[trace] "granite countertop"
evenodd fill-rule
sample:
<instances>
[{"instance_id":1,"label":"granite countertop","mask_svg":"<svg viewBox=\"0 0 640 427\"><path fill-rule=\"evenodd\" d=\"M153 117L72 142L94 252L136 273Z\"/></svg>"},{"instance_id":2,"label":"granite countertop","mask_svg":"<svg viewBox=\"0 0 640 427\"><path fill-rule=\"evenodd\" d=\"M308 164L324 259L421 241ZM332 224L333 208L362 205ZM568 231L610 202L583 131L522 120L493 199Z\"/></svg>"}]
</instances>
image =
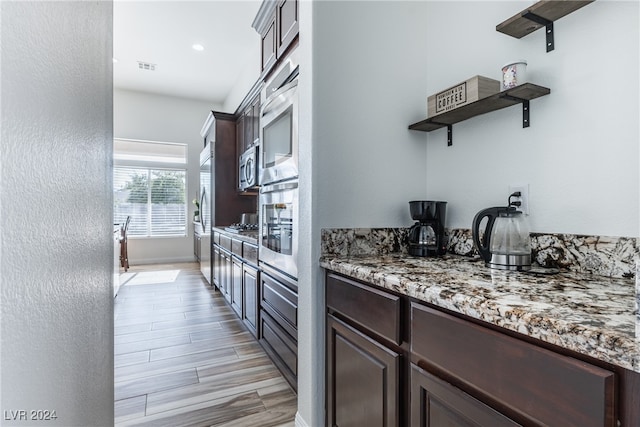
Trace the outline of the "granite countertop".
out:
<instances>
[{"instance_id":1,"label":"granite countertop","mask_svg":"<svg viewBox=\"0 0 640 427\"><path fill-rule=\"evenodd\" d=\"M564 273L550 274L548 270L536 268L529 272L514 272L488 269L480 259L453 255L437 258L417 258L400 254L349 257L325 256L320 260L321 267L392 290L429 303L590 356L633 371L640 372L640 318L637 313L635 280L630 278L611 278L580 273Z\"/></svg>"},{"instance_id":2,"label":"granite countertop","mask_svg":"<svg viewBox=\"0 0 640 427\"><path fill-rule=\"evenodd\" d=\"M258 230L244 231L237 233L226 231L225 228L227 226L212 226L213 231L218 232L232 238L246 242L254 245L258 245Z\"/></svg>"}]
</instances>

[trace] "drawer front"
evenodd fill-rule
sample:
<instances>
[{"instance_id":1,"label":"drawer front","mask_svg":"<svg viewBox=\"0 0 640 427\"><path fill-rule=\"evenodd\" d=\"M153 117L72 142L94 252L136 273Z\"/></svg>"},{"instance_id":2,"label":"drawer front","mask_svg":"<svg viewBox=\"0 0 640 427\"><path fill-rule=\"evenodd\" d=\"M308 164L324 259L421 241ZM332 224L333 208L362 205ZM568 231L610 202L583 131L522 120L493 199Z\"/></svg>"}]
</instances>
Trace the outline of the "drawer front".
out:
<instances>
[{"instance_id":1,"label":"drawer front","mask_svg":"<svg viewBox=\"0 0 640 427\"><path fill-rule=\"evenodd\" d=\"M232 239L231 242L231 252L235 255L241 258L242 258L243 254L242 253L242 241L234 239Z\"/></svg>"},{"instance_id":2,"label":"drawer front","mask_svg":"<svg viewBox=\"0 0 640 427\"><path fill-rule=\"evenodd\" d=\"M410 368L411 400L411 426L423 425L432 426L465 426L488 427L519 427L519 424L453 386L428 373L411 363Z\"/></svg>"},{"instance_id":3,"label":"drawer front","mask_svg":"<svg viewBox=\"0 0 640 427\"><path fill-rule=\"evenodd\" d=\"M220 237L220 246L230 252L232 251L232 239L229 237L221 234Z\"/></svg>"},{"instance_id":4,"label":"drawer front","mask_svg":"<svg viewBox=\"0 0 640 427\"><path fill-rule=\"evenodd\" d=\"M391 294L357 282L329 273L326 282L326 299L328 307L355 322L389 340L398 345L402 344L401 327L401 298Z\"/></svg>"},{"instance_id":5,"label":"drawer front","mask_svg":"<svg viewBox=\"0 0 640 427\"><path fill-rule=\"evenodd\" d=\"M521 419L526 424L537 425L586 426L614 426L614 404L615 374L611 372L567 356L561 355L516 338L489 329L413 302L411 308L411 347L412 357L422 368L442 373L460 383L473 394L480 396L489 404L502 412L513 414L513 418Z\"/></svg>"},{"instance_id":6,"label":"drawer front","mask_svg":"<svg viewBox=\"0 0 640 427\"><path fill-rule=\"evenodd\" d=\"M213 241L214 243L219 245L220 243L220 233L215 231L213 233Z\"/></svg>"},{"instance_id":7,"label":"drawer front","mask_svg":"<svg viewBox=\"0 0 640 427\"><path fill-rule=\"evenodd\" d=\"M297 381L297 345L285 331L268 314L263 311L260 316L260 330L261 342L276 365L280 370L293 388L296 389Z\"/></svg>"},{"instance_id":8,"label":"drawer front","mask_svg":"<svg viewBox=\"0 0 640 427\"><path fill-rule=\"evenodd\" d=\"M286 328L291 335L297 337L297 294L275 280L263 271L260 277L261 287L260 291L261 295L261 306L267 311Z\"/></svg>"},{"instance_id":9,"label":"drawer front","mask_svg":"<svg viewBox=\"0 0 640 427\"><path fill-rule=\"evenodd\" d=\"M244 242L243 245L243 256L242 256L245 261L255 265L259 264L258 263L258 247L254 245Z\"/></svg>"}]
</instances>

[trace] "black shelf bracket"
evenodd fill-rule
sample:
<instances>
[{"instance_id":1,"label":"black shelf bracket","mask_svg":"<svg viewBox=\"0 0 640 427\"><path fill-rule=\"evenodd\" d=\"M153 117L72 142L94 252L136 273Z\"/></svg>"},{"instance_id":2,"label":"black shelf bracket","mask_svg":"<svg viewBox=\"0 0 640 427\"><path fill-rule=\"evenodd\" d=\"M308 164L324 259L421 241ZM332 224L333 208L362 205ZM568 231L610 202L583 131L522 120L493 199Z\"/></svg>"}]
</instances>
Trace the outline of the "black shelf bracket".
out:
<instances>
[{"instance_id":1,"label":"black shelf bracket","mask_svg":"<svg viewBox=\"0 0 640 427\"><path fill-rule=\"evenodd\" d=\"M522 128L526 128L530 126L530 101L527 99L520 98L505 94L500 97L511 100L517 102L522 103L523 109L523 117Z\"/></svg>"},{"instance_id":2,"label":"black shelf bracket","mask_svg":"<svg viewBox=\"0 0 640 427\"><path fill-rule=\"evenodd\" d=\"M553 21L549 20L534 13L528 10L527 10L522 13L522 17L534 22L546 26L546 51L549 52L554 50L554 38Z\"/></svg>"},{"instance_id":3,"label":"black shelf bracket","mask_svg":"<svg viewBox=\"0 0 640 427\"><path fill-rule=\"evenodd\" d=\"M529 100L524 100L522 104L523 106L523 128L526 128L530 126L530 111L529 113L530 107Z\"/></svg>"},{"instance_id":4,"label":"black shelf bracket","mask_svg":"<svg viewBox=\"0 0 640 427\"><path fill-rule=\"evenodd\" d=\"M452 141L453 143L452 136L452 124L447 124L439 122L434 121L430 122L437 125L446 126L447 128L447 146L452 146Z\"/></svg>"}]
</instances>

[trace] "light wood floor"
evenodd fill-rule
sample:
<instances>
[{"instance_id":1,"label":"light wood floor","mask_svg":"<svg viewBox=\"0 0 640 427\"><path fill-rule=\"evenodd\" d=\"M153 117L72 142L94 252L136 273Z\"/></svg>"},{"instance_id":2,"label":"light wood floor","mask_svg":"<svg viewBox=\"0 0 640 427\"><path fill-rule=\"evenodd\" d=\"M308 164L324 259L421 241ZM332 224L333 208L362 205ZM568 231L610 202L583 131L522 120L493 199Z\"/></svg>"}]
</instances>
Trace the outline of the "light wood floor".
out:
<instances>
[{"instance_id":1,"label":"light wood floor","mask_svg":"<svg viewBox=\"0 0 640 427\"><path fill-rule=\"evenodd\" d=\"M225 302L223 297L204 281L195 263L133 267L121 278L127 281L120 289L115 301L115 426L223 426L244 427L293 426L297 403L297 397L256 341Z\"/></svg>"}]
</instances>

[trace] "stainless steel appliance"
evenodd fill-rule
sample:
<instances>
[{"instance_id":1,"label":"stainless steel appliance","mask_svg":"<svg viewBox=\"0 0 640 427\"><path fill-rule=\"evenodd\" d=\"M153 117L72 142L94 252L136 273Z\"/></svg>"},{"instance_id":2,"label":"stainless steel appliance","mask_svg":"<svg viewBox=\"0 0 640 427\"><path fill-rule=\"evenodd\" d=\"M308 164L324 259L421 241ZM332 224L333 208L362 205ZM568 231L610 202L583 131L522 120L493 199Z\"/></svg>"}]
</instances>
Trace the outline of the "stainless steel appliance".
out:
<instances>
[{"instance_id":1,"label":"stainless steel appliance","mask_svg":"<svg viewBox=\"0 0 640 427\"><path fill-rule=\"evenodd\" d=\"M258 146L254 145L245 151L239 158L239 188L241 191L245 191L258 188Z\"/></svg>"},{"instance_id":2,"label":"stainless steel appliance","mask_svg":"<svg viewBox=\"0 0 640 427\"><path fill-rule=\"evenodd\" d=\"M447 202L441 201L409 201L411 217L417 221L411 228L409 232L409 244L408 251L410 255L419 256L440 256L446 253L445 227L446 211L446 206Z\"/></svg>"},{"instance_id":3,"label":"stainless steel appliance","mask_svg":"<svg viewBox=\"0 0 640 427\"><path fill-rule=\"evenodd\" d=\"M210 144L207 144L200 155L200 231L200 270L210 285L212 280L211 259L211 215L212 211L211 204L212 175L211 171L212 153Z\"/></svg>"},{"instance_id":4,"label":"stainless steel appliance","mask_svg":"<svg viewBox=\"0 0 640 427\"><path fill-rule=\"evenodd\" d=\"M260 139L261 143L259 153L260 163L260 173L259 182L261 186L287 180L298 178L298 68L293 57L288 59L285 63L276 73L272 80L265 85L265 100L261 109L260 122Z\"/></svg>"},{"instance_id":5,"label":"stainless steel appliance","mask_svg":"<svg viewBox=\"0 0 640 427\"><path fill-rule=\"evenodd\" d=\"M225 228L226 231L234 233L251 233L249 232L257 233L259 227L257 222L258 218L257 213L244 213L241 215L241 219L239 223L235 223Z\"/></svg>"},{"instance_id":6,"label":"stainless steel appliance","mask_svg":"<svg viewBox=\"0 0 640 427\"><path fill-rule=\"evenodd\" d=\"M508 198L508 207L495 207L482 210L475 215L472 226L472 230L474 243L487 267L498 269L515 270L529 270L531 266L531 244L529 226L524 214L516 209L520 202L510 200L521 195L517 191ZM487 218L483 236L480 239L480 224L483 218Z\"/></svg>"},{"instance_id":7,"label":"stainless steel appliance","mask_svg":"<svg viewBox=\"0 0 640 427\"><path fill-rule=\"evenodd\" d=\"M265 264L297 280L298 229L299 225L298 200L298 184L296 180L289 181L261 187L260 196L259 256L260 263Z\"/></svg>"}]
</instances>

